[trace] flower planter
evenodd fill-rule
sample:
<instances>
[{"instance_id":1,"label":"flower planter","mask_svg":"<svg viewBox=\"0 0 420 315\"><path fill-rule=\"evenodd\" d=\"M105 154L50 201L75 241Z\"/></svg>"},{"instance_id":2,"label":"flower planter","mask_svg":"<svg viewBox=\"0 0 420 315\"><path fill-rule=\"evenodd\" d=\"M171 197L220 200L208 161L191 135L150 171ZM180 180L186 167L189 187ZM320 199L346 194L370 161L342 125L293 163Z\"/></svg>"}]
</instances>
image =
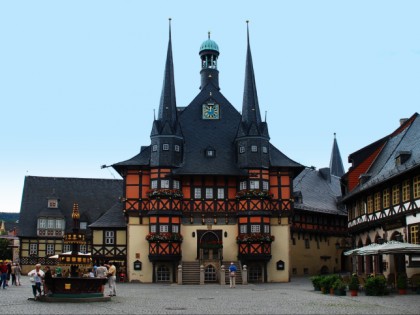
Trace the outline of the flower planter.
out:
<instances>
[{"instance_id":1,"label":"flower planter","mask_svg":"<svg viewBox=\"0 0 420 315\"><path fill-rule=\"evenodd\" d=\"M358 290L350 290L350 296L358 296Z\"/></svg>"},{"instance_id":2,"label":"flower planter","mask_svg":"<svg viewBox=\"0 0 420 315\"><path fill-rule=\"evenodd\" d=\"M399 294L402 295L406 295L407 294L407 290L405 289L398 289Z\"/></svg>"}]
</instances>

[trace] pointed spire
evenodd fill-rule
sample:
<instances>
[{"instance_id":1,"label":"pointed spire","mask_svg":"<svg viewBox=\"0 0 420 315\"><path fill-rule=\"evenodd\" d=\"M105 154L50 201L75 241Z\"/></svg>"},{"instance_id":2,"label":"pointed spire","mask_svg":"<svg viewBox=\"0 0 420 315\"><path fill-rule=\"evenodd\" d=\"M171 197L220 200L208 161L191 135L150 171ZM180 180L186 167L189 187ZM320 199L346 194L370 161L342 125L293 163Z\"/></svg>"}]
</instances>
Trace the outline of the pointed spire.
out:
<instances>
[{"instance_id":1,"label":"pointed spire","mask_svg":"<svg viewBox=\"0 0 420 315\"><path fill-rule=\"evenodd\" d=\"M331 175L334 175L339 177L343 176L345 172L339 149L338 146L336 138L336 133L334 133L334 139L330 163L330 169Z\"/></svg>"},{"instance_id":2,"label":"pointed spire","mask_svg":"<svg viewBox=\"0 0 420 315\"><path fill-rule=\"evenodd\" d=\"M254 122L259 126L261 122L260 110L259 108L258 99L253 66L249 37L249 22L247 19L247 52L246 61L245 80L243 101L242 112L242 121L247 124Z\"/></svg>"},{"instance_id":3,"label":"pointed spire","mask_svg":"<svg viewBox=\"0 0 420 315\"><path fill-rule=\"evenodd\" d=\"M160 102L158 116L158 120L169 122L172 128L174 126L177 119L176 100L174 78L174 73L172 52L171 35L171 18L169 18L169 41L168 45L166 63L165 67L164 78L161 97Z\"/></svg>"}]
</instances>

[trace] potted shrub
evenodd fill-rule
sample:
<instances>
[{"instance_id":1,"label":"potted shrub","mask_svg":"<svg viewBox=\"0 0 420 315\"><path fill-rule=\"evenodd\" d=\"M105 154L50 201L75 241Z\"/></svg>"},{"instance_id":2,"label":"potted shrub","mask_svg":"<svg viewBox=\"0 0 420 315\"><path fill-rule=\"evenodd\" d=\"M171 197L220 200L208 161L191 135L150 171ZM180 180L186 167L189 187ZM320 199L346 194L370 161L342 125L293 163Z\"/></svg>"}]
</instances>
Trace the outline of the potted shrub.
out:
<instances>
[{"instance_id":1,"label":"potted shrub","mask_svg":"<svg viewBox=\"0 0 420 315\"><path fill-rule=\"evenodd\" d=\"M373 296L380 296L388 294L388 292L386 286L386 279L383 277L376 276L372 276L367 278L365 286L366 294L366 295Z\"/></svg>"},{"instance_id":2,"label":"potted shrub","mask_svg":"<svg viewBox=\"0 0 420 315\"><path fill-rule=\"evenodd\" d=\"M349 289L351 296L357 296L358 294L359 286L359 282L358 278L356 274L353 274L350 279L349 285Z\"/></svg>"},{"instance_id":3,"label":"potted shrub","mask_svg":"<svg viewBox=\"0 0 420 315\"><path fill-rule=\"evenodd\" d=\"M315 291L319 291L321 290L321 286L320 283L323 277L324 276L318 275L314 276L309 279L311 280Z\"/></svg>"},{"instance_id":4,"label":"potted shrub","mask_svg":"<svg viewBox=\"0 0 420 315\"><path fill-rule=\"evenodd\" d=\"M400 274L397 279L397 289L398 287L399 294L406 294L407 292L407 276L404 274Z\"/></svg>"},{"instance_id":5,"label":"potted shrub","mask_svg":"<svg viewBox=\"0 0 420 315\"><path fill-rule=\"evenodd\" d=\"M334 283L333 282L332 287L334 290L334 294L340 296L345 296L346 294L346 290L345 292L346 286L346 285L343 280L339 278L340 279L336 279Z\"/></svg>"}]
</instances>

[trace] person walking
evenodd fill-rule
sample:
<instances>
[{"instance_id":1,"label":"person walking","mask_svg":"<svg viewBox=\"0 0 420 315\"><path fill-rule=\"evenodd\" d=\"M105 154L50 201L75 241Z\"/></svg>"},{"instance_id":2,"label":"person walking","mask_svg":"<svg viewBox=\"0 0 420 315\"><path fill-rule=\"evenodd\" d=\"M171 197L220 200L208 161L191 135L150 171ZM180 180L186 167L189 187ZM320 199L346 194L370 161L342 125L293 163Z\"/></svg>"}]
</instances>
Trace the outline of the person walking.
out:
<instances>
[{"instance_id":1,"label":"person walking","mask_svg":"<svg viewBox=\"0 0 420 315\"><path fill-rule=\"evenodd\" d=\"M230 288L235 288L236 283L236 276L237 268L233 262L232 261L229 267L229 272L230 284Z\"/></svg>"},{"instance_id":2,"label":"person walking","mask_svg":"<svg viewBox=\"0 0 420 315\"><path fill-rule=\"evenodd\" d=\"M34 299L37 300L37 298L41 296L41 288L42 280L45 274L44 273L41 269L41 264L36 264L35 267L35 269L31 270L28 274L29 277L32 277L31 280ZM36 294L38 291L38 297L37 294Z\"/></svg>"},{"instance_id":3,"label":"person walking","mask_svg":"<svg viewBox=\"0 0 420 315\"><path fill-rule=\"evenodd\" d=\"M110 291L109 296L116 296L116 269L115 265L111 262L109 266L108 273L108 279L109 287Z\"/></svg>"}]
</instances>

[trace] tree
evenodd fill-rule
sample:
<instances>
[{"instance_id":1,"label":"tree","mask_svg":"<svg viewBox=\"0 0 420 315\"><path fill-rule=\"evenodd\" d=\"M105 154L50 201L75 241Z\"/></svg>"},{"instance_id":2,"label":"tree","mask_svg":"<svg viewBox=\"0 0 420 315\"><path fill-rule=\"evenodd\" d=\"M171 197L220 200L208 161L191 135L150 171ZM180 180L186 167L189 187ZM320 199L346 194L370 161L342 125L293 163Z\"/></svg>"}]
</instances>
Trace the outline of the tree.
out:
<instances>
[{"instance_id":1,"label":"tree","mask_svg":"<svg viewBox=\"0 0 420 315\"><path fill-rule=\"evenodd\" d=\"M13 255L12 250L12 249L10 246L9 240L2 238L0 238L0 259L3 260L7 259L11 260Z\"/></svg>"}]
</instances>

